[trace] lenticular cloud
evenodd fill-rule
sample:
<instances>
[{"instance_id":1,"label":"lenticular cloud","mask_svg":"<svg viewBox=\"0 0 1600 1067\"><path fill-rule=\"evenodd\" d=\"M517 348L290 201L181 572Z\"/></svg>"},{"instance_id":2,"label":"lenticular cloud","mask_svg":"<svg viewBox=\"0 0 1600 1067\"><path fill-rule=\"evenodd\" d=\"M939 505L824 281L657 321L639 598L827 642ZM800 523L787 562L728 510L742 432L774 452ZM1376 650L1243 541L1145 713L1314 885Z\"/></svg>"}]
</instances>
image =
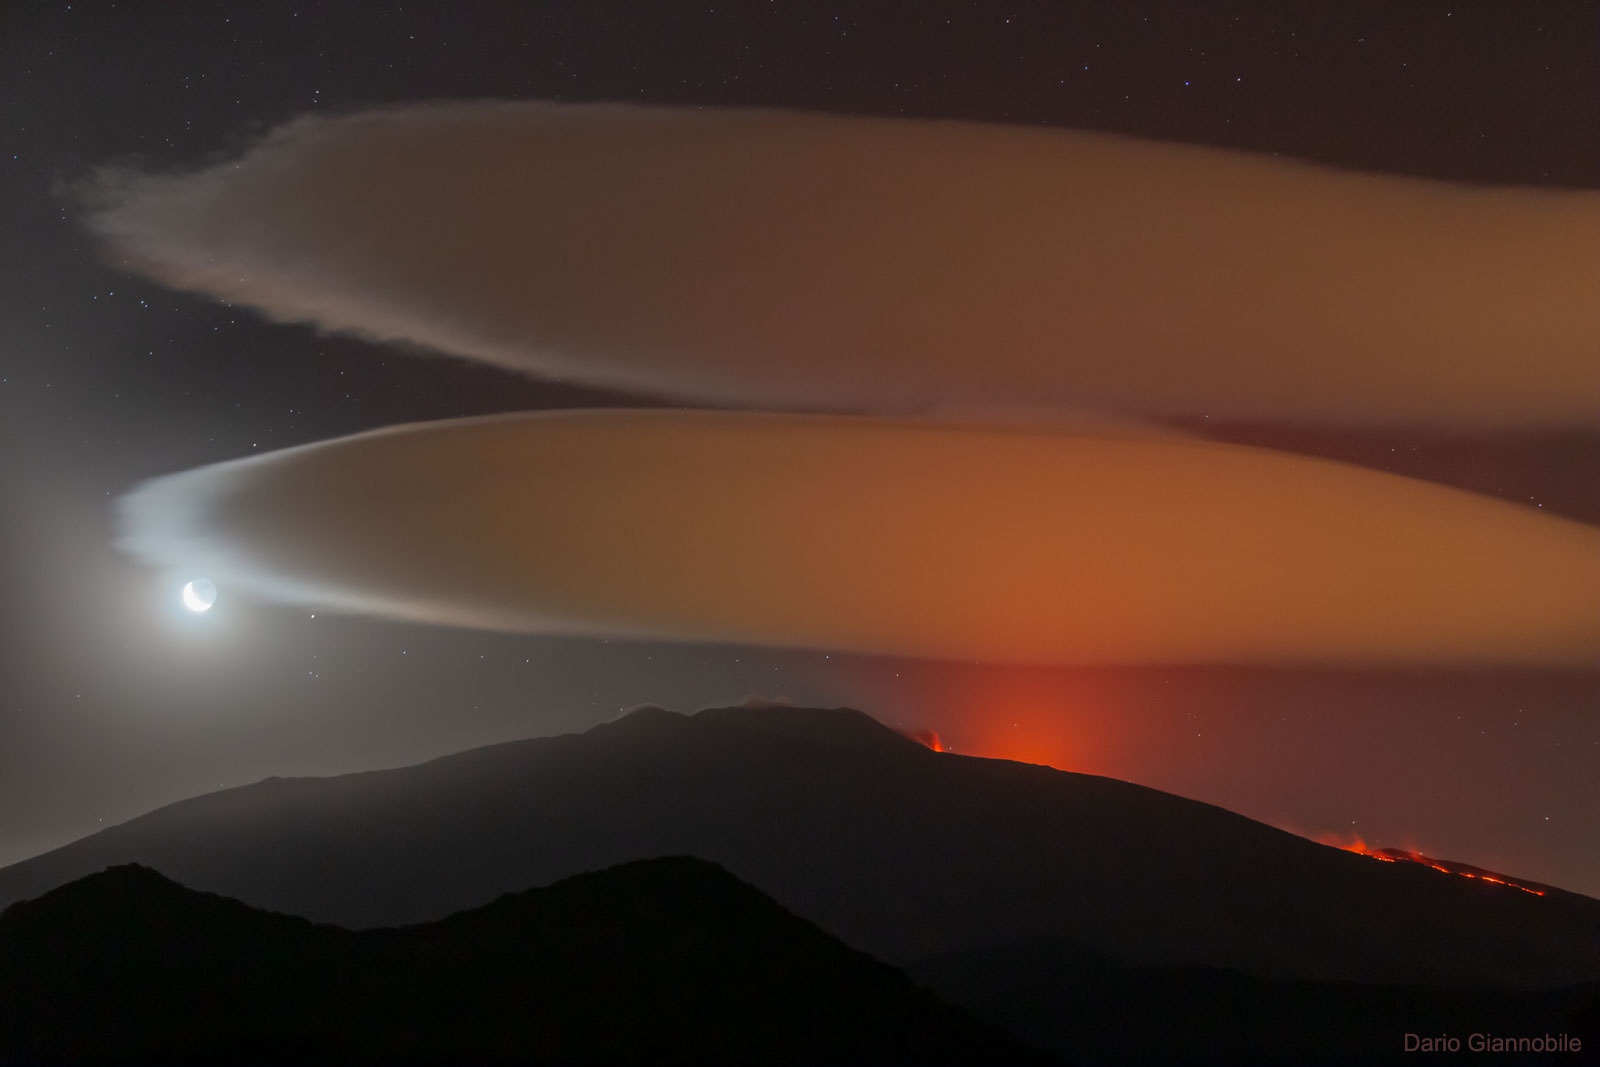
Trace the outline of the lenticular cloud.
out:
<instances>
[{"instance_id":1,"label":"lenticular cloud","mask_svg":"<svg viewBox=\"0 0 1600 1067\"><path fill-rule=\"evenodd\" d=\"M1423 180L1353 174L1247 154L1053 130L785 113L517 103L468 103L296 119L233 161L183 175L104 172L91 191L91 222L113 260L172 285L253 307L274 318L418 346L536 374L725 403L889 412L1065 405L1141 415L1482 427L1589 423L1600 406L1600 256L1600 193L1481 189Z\"/></svg>"},{"instance_id":2,"label":"lenticular cloud","mask_svg":"<svg viewBox=\"0 0 1600 1067\"><path fill-rule=\"evenodd\" d=\"M1600 656L1600 530L1473 494L1322 460L1182 438L1108 433L1030 433L906 420L713 413L592 411L504 416L398 427L175 474L143 485L122 501L121 545L151 564L202 567L221 583L284 600L407 620L505 630L737 642L997 662L1406 662L1596 665Z\"/></svg>"},{"instance_id":3,"label":"lenticular cloud","mask_svg":"<svg viewBox=\"0 0 1600 1067\"><path fill-rule=\"evenodd\" d=\"M1486 189L1337 171L1243 154L1060 131L765 112L480 103L297 119L231 162L187 174L102 173L89 191L92 226L116 261L163 281L294 321L549 376L721 403L873 412L893 418L611 411L521 415L397 427L155 479L121 501L121 546L153 565L200 567L230 586L285 600L393 618L494 629L746 643L1013 663L1270 662L1600 664L1600 530L1483 497L1341 464L1139 429L1150 416L1482 428L1591 423L1600 405L1600 194Z\"/></svg>"}]
</instances>

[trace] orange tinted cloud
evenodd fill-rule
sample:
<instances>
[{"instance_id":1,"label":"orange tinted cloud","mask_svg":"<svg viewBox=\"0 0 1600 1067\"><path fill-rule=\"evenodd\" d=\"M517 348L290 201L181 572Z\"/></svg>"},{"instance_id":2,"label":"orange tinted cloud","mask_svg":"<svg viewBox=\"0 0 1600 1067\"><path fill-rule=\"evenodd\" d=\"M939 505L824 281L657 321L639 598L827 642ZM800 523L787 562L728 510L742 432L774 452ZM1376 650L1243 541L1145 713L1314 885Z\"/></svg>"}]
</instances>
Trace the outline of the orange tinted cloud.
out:
<instances>
[{"instance_id":1,"label":"orange tinted cloud","mask_svg":"<svg viewBox=\"0 0 1600 1067\"><path fill-rule=\"evenodd\" d=\"M1484 425L1591 423L1600 407L1600 193L1493 189L1339 171L1249 154L1046 129L757 111L474 102L294 120L235 160L187 175L103 174L91 220L114 260L170 284L257 308L273 318L418 345L531 373L736 404L888 411L1064 405L1146 414L1248 419Z\"/></svg>"},{"instance_id":2,"label":"orange tinted cloud","mask_svg":"<svg viewBox=\"0 0 1600 1067\"><path fill-rule=\"evenodd\" d=\"M1597 663L1600 651L1600 530L1469 493L1321 460L1188 439L1111 433L1049 434L894 420L691 412L591 411L468 419L393 428L177 474L145 484L122 501L122 546L155 565L186 567L228 586L313 605L427 622L534 632L552 631L838 649L963 660L1040 663L1229 661Z\"/></svg>"}]
</instances>

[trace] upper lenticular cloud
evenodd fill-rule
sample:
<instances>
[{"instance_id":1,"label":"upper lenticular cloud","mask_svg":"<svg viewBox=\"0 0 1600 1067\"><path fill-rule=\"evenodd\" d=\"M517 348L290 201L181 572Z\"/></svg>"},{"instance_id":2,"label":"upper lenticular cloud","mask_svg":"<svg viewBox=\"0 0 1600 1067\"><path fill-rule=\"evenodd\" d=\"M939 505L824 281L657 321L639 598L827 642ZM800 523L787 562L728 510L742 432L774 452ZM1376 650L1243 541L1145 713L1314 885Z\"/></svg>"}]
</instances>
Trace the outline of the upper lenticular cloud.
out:
<instances>
[{"instance_id":1,"label":"upper lenticular cloud","mask_svg":"<svg viewBox=\"0 0 1600 1067\"><path fill-rule=\"evenodd\" d=\"M1493 189L1343 172L1246 154L1052 130L782 113L526 103L467 103L295 120L234 161L179 176L104 173L93 192L92 224L116 260L170 284L258 308L271 317L420 346L538 374L722 402L888 411L1064 405L1143 415L1479 426L1591 422L1600 406L1600 193Z\"/></svg>"},{"instance_id":2,"label":"upper lenticular cloud","mask_svg":"<svg viewBox=\"0 0 1600 1067\"><path fill-rule=\"evenodd\" d=\"M151 564L201 567L221 584L313 606L447 625L833 649L986 662L1403 662L1595 665L1600 658L1600 530L1497 500L1337 463L1170 436L1004 431L906 420L687 412L584 411L452 420L383 430L172 475L143 485L122 502L121 545Z\"/></svg>"}]
</instances>

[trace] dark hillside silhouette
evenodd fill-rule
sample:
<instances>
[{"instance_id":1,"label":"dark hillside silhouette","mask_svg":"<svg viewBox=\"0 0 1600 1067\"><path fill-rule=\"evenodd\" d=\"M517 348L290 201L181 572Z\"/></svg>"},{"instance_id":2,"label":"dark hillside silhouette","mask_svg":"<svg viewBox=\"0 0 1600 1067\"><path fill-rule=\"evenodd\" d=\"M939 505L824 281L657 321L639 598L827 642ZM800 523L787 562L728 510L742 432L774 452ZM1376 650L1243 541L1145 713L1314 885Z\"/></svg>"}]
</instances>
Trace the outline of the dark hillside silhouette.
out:
<instances>
[{"instance_id":1,"label":"dark hillside silhouette","mask_svg":"<svg viewBox=\"0 0 1600 1067\"><path fill-rule=\"evenodd\" d=\"M300 1063L705 1062L776 1063L1001 1063L1045 1060L914 986L903 974L841 944L712 864L683 856L642 861L500 898L489 905L422 926L354 932L250 908L233 900L184 888L145 868L128 865L93 875L0 913L0 1062Z\"/></svg>"},{"instance_id":2,"label":"dark hillside silhouette","mask_svg":"<svg viewBox=\"0 0 1600 1067\"><path fill-rule=\"evenodd\" d=\"M1546 990L1267 980L1213 967L1133 967L1060 940L1041 939L997 949L953 954L923 961L908 969L912 977L946 999L1040 1047L1058 1050L1086 1063L1143 1064L1164 1067L1240 1067L1289 1064L1305 1067L1318 1065L1494 1062L1578 1064L1600 1062L1600 982ZM1515 1056L1470 1053L1466 1043L1473 1032L1518 1037L1575 1035L1584 1045L1579 1051ZM1405 1035L1455 1034L1464 1047L1461 1056L1405 1051Z\"/></svg>"}]
</instances>

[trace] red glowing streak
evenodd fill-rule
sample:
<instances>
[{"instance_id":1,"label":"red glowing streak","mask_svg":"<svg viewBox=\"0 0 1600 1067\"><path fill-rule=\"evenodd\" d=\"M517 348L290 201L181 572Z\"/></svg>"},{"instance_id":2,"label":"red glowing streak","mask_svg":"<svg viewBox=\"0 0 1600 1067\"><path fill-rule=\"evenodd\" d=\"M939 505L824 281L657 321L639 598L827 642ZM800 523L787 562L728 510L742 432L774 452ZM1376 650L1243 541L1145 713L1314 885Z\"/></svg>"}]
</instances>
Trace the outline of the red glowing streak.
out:
<instances>
[{"instance_id":1,"label":"red glowing streak","mask_svg":"<svg viewBox=\"0 0 1600 1067\"><path fill-rule=\"evenodd\" d=\"M906 734L910 739L914 740L935 752L943 752L947 751L937 732L928 728L924 728Z\"/></svg>"},{"instance_id":2,"label":"red glowing streak","mask_svg":"<svg viewBox=\"0 0 1600 1067\"><path fill-rule=\"evenodd\" d=\"M1388 848L1380 849L1369 848L1359 837L1352 842L1343 844L1327 841L1322 842L1384 862L1410 862L1422 865L1444 873L1504 886L1537 896L1544 896L1548 887L1535 888L1538 884L1524 884L1482 869L1430 857L1413 850L1404 850Z\"/></svg>"}]
</instances>

